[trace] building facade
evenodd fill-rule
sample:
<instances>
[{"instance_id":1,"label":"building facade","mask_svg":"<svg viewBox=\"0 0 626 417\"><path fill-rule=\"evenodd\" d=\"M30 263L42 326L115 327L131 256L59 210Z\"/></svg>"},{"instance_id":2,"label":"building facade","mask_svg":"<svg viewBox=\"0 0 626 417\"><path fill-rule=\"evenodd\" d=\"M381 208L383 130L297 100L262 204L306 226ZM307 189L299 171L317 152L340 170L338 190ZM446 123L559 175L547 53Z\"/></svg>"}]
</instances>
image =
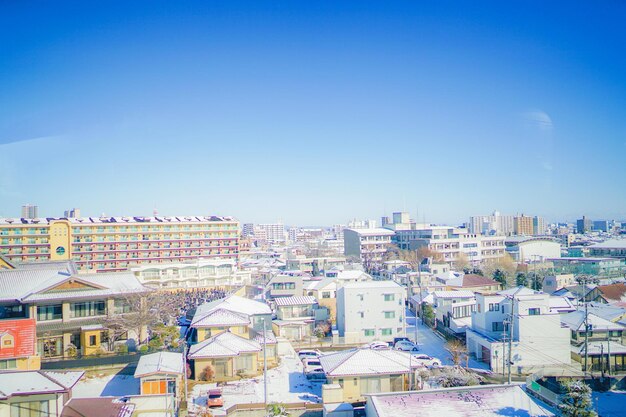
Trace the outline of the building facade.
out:
<instances>
[{"instance_id":1,"label":"building facade","mask_svg":"<svg viewBox=\"0 0 626 417\"><path fill-rule=\"evenodd\" d=\"M80 272L106 272L119 271L141 264L160 263L201 258L213 258L238 259L238 222L230 217L116 217L57 219L53 218L39 219L18 219L4 218L0 219L0 254L10 261L25 262L56 260L73 260Z\"/></svg>"}]
</instances>

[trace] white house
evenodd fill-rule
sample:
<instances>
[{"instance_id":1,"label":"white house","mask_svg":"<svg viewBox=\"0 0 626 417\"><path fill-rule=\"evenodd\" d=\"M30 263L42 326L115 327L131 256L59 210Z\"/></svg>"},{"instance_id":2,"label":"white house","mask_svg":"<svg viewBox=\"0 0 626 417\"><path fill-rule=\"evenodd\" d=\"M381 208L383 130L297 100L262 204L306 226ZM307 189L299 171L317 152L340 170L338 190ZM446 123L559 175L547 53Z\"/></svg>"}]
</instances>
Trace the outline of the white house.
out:
<instances>
[{"instance_id":1,"label":"white house","mask_svg":"<svg viewBox=\"0 0 626 417\"><path fill-rule=\"evenodd\" d=\"M347 257L352 256L359 257L365 264L374 265L381 265L383 260L383 256L391 245L394 232L390 230L381 228L371 228L369 229L344 229L344 252Z\"/></svg>"},{"instance_id":2,"label":"white house","mask_svg":"<svg viewBox=\"0 0 626 417\"><path fill-rule=\"evenodd\" d=\"M447 328L449 333L458 334L464 334L467 328L471 326L471 318L472 314L476 309L476 301L475 294L471 291L462 290L460 291L434 291L433 294L436 320L438 328L442 330Z\"/></svg>"},{"instance_id":3,"label":"white house","mask_svg":"<svg viewBox=\"0 0 626 417\"><path fill-rule=\"evenodd\" d=\"M560 315L550 309L550 295L534 291L524 287L517 287L491 294L477 294L476 312L472 316L472 326L466 330L466 340L469 353L490 365L492 370L499 373L506 371L509 352L509 341L511 332L508 322L512 318L511 368L513 373L532 373L540 369L552 369L575 368L572 364L570 348L570 331L561 325Z\"/></svg>"},{"instance_id":4,"label":"white house","mask_svg":"<svg viewBox=\"0 0 626 417\"><path fill-rule=\"evenodd\" d=\"M371 281L345 284L337 290L337 327L340 337L345 337L347 343L355 343L375 340L392 341L394 337L403 335L404 329L405 289L393 281Z\"/></svg>"}]
</instances>

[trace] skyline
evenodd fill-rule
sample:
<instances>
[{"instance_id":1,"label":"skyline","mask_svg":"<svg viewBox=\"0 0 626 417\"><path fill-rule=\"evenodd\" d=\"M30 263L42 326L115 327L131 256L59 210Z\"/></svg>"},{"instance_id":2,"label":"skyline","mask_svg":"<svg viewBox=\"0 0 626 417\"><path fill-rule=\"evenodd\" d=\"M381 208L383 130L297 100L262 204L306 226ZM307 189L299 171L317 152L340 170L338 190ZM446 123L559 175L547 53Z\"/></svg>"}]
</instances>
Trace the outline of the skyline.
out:
<instances>
[{"instance_id":1,"label":"skyline","mask_svg":"<svg viewBox=\"0 0 626 417\"><path fill-rule=\"evenodd\" d=\"M162 2L108 3L106 8L74 1L49 4L16 3L0 5L0 87L0 217L17 217L23 203L39 204L42 215L60 216L67 208L80 207L84 215L150 215L155 207L164 215L230 214L243 222L329 225L355 218L374 218L404 209L428 222L453 224L497 210L501 213L539 215L549 220L587 218L626 219L626 192L619 188L626 178L626 50L626 5L618 2L567 8L536 2L503 5L492 1L470 6L453 1L436 4L346 2L327 4L261 4L254 2L209 3L192 1L183 6Z\"/></svg>"}]
</instances>

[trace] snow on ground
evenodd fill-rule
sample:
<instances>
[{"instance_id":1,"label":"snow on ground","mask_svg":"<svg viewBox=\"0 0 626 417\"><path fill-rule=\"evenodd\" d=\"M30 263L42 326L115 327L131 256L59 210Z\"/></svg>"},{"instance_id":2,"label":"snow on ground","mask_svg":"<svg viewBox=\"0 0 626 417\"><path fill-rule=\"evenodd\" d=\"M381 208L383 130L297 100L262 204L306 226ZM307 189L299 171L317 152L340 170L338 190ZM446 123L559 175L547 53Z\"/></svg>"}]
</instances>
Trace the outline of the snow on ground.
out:
<instances>
[{"instance_id":1,"label":"snow on ground","mask_svg":"<svg viewBox=\"0 0 626 417\"><path fill-rule=\"evenodd\" d=\"M294 403L299 402L321 402L321 388L322 382L314 382L307 380L303 372L303 366L289 341L278 340L278 351L281 358L281 364L276 368L268 370L268 402ZM262 403L264 399L264 392L263 375L255 378L229 382L222 386L224 405L225 409L235 404L248 403ZM192 391L193 402L198 405L206 405L206 396L207 390L216 386L216 383L210 384L197 384Z\"/></svg>"},{"instance_id":2,"label":"snow on ground","mask_svg":"<svg viewBox=\"0 0 626 417\"><path fill-rule=\"evenodd\" d=\"M97 376L86 376L81 379L73 389L72 394L73 398L84 398L104 396L114 396L137 395L140 393L140 388L139 379L135 379L133 375L129 375L121 373Z\"/></svg>"},{"instance_id":3,"label":"snow on ground","mask_svg":"<svg viewBox=\"0 0 626 417\"><path fill-rule=\"evenodd\" d=\"M446 341L443 337L427 326L421 323L421 320L417 319L417 343L421 353L440 359L443 365L453 365L450 354L445 348ZM407 309L406 314L407 327L406 328L407 337L415 342L415 326L416 318L414 313ZM489 366L485 362L480 362L470 357L469 362L469 367L477 369L488 370Z\"/></svg>"},{"instance_id":4,"label":"snow on ground","mask_svg":"<svg viewBox=\"0 0 626 417\"><path fill-rule=\"evenodd\" d=\"M607 392L593 392L594 406L600 417L614 417L626 415L626 391L611 391Z\"/></svg>"}]
</instances>

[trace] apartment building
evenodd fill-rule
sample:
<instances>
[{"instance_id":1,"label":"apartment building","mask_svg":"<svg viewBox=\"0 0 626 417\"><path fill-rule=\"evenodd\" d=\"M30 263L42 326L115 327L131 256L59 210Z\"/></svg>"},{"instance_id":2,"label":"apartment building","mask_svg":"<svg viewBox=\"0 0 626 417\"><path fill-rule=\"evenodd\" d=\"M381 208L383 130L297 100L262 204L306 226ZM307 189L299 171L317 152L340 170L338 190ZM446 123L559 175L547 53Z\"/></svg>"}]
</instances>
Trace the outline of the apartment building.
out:
<instances>
[{"instance_id":1,"label":"apartment building","mask_svg":"<svg viewBox=\"0 0 626 417\"><path fill-rule=\"evenodd\" d=\"M119 271L141 264L155 264L201 258L211 258L238 259L238 222L231 217L197 216L195 217L124 217L50 218L28 219L0 218L0 252L7 260L21 263L52 260L73 260L80 272L108 272Z\"/></svg>"},{"instance_id":2,"label":"apartment building","mask_svg":"<svg viewBox=\"0 0 626 417\"><path fill-rule=\"evenodd\" d=\"M454 263L463 253L472 264L477 264L485 260L500 258L505 254L505 236L486 236L471 233L466 229L447 226L428 226L423 228L411 230L399 230L395 232L397 245L404 250L415 250L421 247L425 247L442 255L443 260L450 264Z\"/></svg>"},{"instance_id":3,"label":"apartment building","mask_svg":"<svg viewBox=\"0 0 626 417\"><path fill-rule=\"evenodd\" d=\"M473 234L494 235L502 235L507 236L514 233L514 216L510 215L503 215L496 210L492 215L486 216L474 216L470 217L469 226L469 232Z\"/></svg>"},{"instance_id":4,"label":"apartment building","mask_svg":"<svg viewBox=\"0 0 626 417\"><path fill-rule=\"evenodd\" d=\"M137 279L146 286L154 289L169 290L204 288L227 288L238 287L251 284L252 280L250 271L238 269L234 260L222 259L200 259L192 261L161 264L151 264L132 267L131 270Z\"/></svg>"},{"instance_id":5,"label":"apartment building","mask_svg":"<svg viewBox=\"0 0 626 417\"><path fill-rule=\"evenodd\" d=\"M559 314L550 308L550 295L522 287L518 287L490 294L476 294L476 310L472 315L471 328L466 328L466 341L469 353L488 364L495 373L502 373L507 369L506 363L510 355L512 373L528 374L543 369L571 369L570 331L561 325ZM509 355L509 342L512 334L511 350Z\"/></svg>"},{"instance_id":6,"label":"apartment building","mask_svg":"<svg viewBox=\"0 0 626 417\"><path fill-rule=\"evenodd\" d=\"M344 229L344 253L347 257L351 256L358 257L369 266L379 265L382 264L383 256L392 244L392 239L394 232L390 230L382 228L364 228L362 229Z\"/></svg>"},{"instance_id":7,"label":"apartment building","mask_svg":"<svg viewBox=\"0 0 626 417\"><path fill-rule=\"evenodd\" d=\"M404 335L405 289L393 281L367 281L344 284L337 289L337 326L339 337L344 337L347 343L357 343L378 340L390 342L396 337Z\"/></svg>"},{"instance_id":8,"label":"apartment building","mask_svg":"<svg viewBox=\"0 0 626 417\"><path fill-rule=\"evenodd\" d=\"M533 221L533 217L523 215L519 216L514 216L514 233L517 235L533 236L534 232Z\"/></svg>"}]
</instances>

